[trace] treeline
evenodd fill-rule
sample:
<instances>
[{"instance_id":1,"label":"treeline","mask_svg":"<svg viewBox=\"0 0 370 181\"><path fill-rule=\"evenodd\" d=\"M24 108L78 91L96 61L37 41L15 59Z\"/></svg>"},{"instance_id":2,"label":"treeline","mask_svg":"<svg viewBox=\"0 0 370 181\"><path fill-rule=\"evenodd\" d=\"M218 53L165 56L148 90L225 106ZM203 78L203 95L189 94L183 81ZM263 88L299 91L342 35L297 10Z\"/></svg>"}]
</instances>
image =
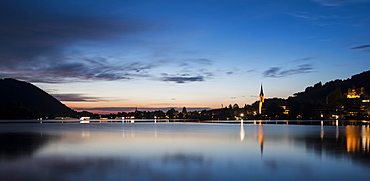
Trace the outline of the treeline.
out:
<instances>
[{"instance_id":1,"label":"treeline","mask_svg":"<svg viewBox=\"0 0 370 181\"><path fill-rule=\"evenodd\" d=\"M160 110L150 111L144 111L136 110L132 112L119 112L115 114L113 113L105 115L94 114L89 112L85 111L78 113L79 118L80 117L86 117L84 116L90 117L94 119L98 119L102 118L113 119L130 118L135 119L167 119L200 119L202 114L207 110L198 111L194 111L188 112L185 106L181 111L171 108L169 110L165 111Z\"/></svg>"},{"instance_id":2,"label":"treeline","mask_svg":"<svg viewBox=\"0 0 370 181\"><path fill-rule=\"evenodd\" d=\"M95 119L105 118L110 119L121 119L122 117L130 119L166 119L184 119L215 120L224 120L247 119L267 119L266 115L257 115L257 105L256 103L252 105L243 105L245 106L240 108L238 104L231 105L231 104L227 107L219 109L204 110L194 111L187 111L186 107L183 107L181 111L176 109L172 108L166 111L159 110L153 111L142 111L138 110L131 112L119 112L115 114L101 115L92 113L85 111L78 113L78 117L84 117L86 116ZM285 110L277 104L272 104L265 111L272 115L279 115L281 111Z\"/></svg>"}]
</instances>

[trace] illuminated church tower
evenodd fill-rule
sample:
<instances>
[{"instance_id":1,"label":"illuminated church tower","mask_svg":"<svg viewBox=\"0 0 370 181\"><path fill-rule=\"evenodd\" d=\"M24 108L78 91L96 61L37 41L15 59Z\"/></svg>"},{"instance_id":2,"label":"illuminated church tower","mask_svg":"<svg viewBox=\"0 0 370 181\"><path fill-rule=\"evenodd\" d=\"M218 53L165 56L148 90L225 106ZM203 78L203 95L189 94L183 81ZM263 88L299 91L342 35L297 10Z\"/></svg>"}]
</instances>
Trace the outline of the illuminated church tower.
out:
<instances>
[{"instance_id":1,"label":"illuminated church tower","mask_svg":"<svg viewBox=\"0 0 370 181\"><path fill-rule=\"evenodd\" d=\"M262 114L262 106L264 102L264 96L262 84L261 85L261 86L259 98L260 98L259 103L259 112L257 113Z\"/></svg>"}]
</instances>

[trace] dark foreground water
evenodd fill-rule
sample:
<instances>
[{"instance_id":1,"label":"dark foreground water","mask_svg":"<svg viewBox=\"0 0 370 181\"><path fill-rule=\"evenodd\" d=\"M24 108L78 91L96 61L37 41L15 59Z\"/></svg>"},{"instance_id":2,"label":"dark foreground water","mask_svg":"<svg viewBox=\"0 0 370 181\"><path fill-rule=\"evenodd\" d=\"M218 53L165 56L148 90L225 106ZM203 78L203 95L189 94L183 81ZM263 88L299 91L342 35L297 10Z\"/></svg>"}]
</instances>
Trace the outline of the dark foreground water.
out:
<instances>
[{"instance_id":1,"label":"dark foreground water","mask_svg":"<svg viewBox=\"0 0 370 181\"><path fill-rule=\"evenodd\" d=\"M178 123L92 123L88 124L68 123L51 123L43 124L20 123L16 124L0 124L0 180L153 180L325 180L370 180L370 128L366 126L275 125Z\"/></svg>"}]
</instances>

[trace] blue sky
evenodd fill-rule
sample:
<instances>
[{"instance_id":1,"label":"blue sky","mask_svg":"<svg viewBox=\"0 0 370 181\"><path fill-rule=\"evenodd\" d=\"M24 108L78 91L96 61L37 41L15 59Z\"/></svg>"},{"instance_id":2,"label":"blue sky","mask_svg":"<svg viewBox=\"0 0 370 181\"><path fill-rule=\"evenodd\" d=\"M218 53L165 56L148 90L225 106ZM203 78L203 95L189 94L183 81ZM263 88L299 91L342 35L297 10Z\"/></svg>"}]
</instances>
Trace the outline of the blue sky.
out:
<instances>
[{"instance_id":1,"label":"blue sky","mask_svg":"<svg viewBox=\"0 0 370 181\"><path fill-rule=\"evenodd\" d=\"M116 0L106 1L68 1L24 0L18 1L0 2L0 78L11 77L30 82L40 87L74 109L98 112L114 112L131 110L136 107L143 110L184 106L200 110L206 108L216 108L236 103L240 105L250 104L257 100L260 84L264 85L266 98L278 97L285 98L320 81L324 83L331 80L348 78L352 75L368 70L370 66L370 0L303 0L255 1L247 0L147 1L135 0L120 1Z\"/></svg>"}]
</instances>

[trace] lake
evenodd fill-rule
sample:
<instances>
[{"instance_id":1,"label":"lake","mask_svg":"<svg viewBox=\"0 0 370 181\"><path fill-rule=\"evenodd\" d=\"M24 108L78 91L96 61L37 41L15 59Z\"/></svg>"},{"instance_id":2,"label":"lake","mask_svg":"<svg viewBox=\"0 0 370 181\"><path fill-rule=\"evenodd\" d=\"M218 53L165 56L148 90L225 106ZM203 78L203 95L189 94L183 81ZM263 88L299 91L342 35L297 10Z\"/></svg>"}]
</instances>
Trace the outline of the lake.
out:
<instances>
[{"instance_id":1,"label":"lake","mask_svg":"<svg viewBox=\"0 0 370 181\"><path fill-rule=\"evenodd\" d=\"M142 122L140 123L92 123L88 124L70 123L0 123L0 180L144 180L317 180L369 180L370 176L370 126L293 125L273 124L226 124L220 123Z\"/></svg>"}]
</instances>

